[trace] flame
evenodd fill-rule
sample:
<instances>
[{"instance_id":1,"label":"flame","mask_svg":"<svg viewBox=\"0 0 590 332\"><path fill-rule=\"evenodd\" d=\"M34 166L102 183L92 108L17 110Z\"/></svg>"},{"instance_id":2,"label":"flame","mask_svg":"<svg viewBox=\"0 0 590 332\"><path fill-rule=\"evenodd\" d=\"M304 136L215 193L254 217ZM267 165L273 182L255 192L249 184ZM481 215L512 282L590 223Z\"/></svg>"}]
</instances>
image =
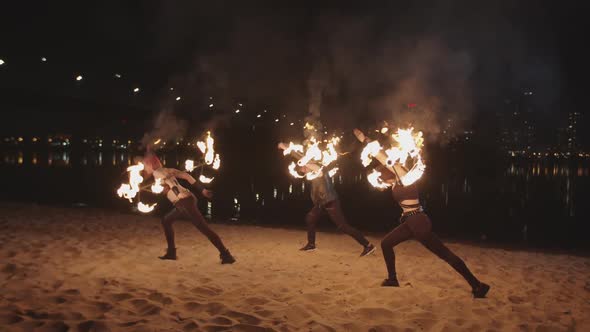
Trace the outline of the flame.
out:
<instances>
[{"instance_id":1,"label":"flame","mask_svg":"<svg viewBox=\"0 0 590 332\"><path fill-rule=\"evenodd\" d=\"M118 196L127 199L131 202L140 190L139 185L143 182L143 178L139 173L144 169L144 165L140 162L138 164L128 167L127 170L129 173L129 184L122 184L120 188L117 191Z\"/></svg>"},{"instance_id":2,"label":"flame","mask_svg":"<svg viewBox=\"0 0 590 332\"><path fill-rule=\"evenodd\" d=\"M214 146L214 140L212 136L210 131L208 130L204 141L197 141L196 145L203 155L203 161L195 165L195 162L192 160L185 160L185 167L186 171L191 172L195 169L205 165L210 166L215 170L219 170L221 163L220 155L217 153L215 153ZM209 178L201 175L199 179L202 183L208 183L212 182L214 178Z\"/></svg>"},{"instance_id":3,"label":"flame","mask_svg":"<svg viewBox=\"0 0 590 332\"><path fill-rule=\"evenodd\" d=\"M332 169L328 172L328 174L331 178L332 177L338 172L339 168L338 167L336 167Z\"/></svg>"},{"instance_id":4,"label":"flame","mask_svg":"<svg viewBox=\"0 0 590 332\"><path fill-rule=\"evenodd\" d=\"M212 168L216 170L218 170L220 167L220 163L221 163L219 154L216 154L213 162Z\"/></svg>"},{"instance_id":5,"label":"flame","mask_svg":"<svg viewBox=\"0 0 590 332\"><path fill-rule=\"evenodd\" d=\"M367 175L367 178L370 184L375 187L381 189L385 189L391 186L391 184L389 184L383 181L380 177L382 173L374 169L373 168L372 173L371 173Z\"/></svg>"},{"instance_id":6,"label":"flame","mask_svg":"<svg viewBox=\"0 0 590 332\"><path fill-rule=\"evenodd\" d=\"M361 160L364 167L366 167L372 162L372 158L378 154L382 149L382 148L378 141L373 141L368 144L364 148L361 153Z\"/></svg>"},{"instance_id":7,"label":"flame","mask_svg":"<svg viewBox=\"0 0 590 332\"><path fill-rule=\"evenodd\" d=\"M192 160L186 160L185 163L185 170L189 172L192 172L195 168L194 161Z\"/></svg>"},{"instance_id":8,"label":"flame","mask_svg":"<svg viewBox=\"0 0 590 332\"><path fill-rule=\"evenodd\" d=\"M158 194L163 192L164 188L161 184L161 179L157 178L156 180L155 178L155 182L151 187L151 191L154 193Z\"/></svg>"},{"instance_id":9,"label":"flame","mask_svg":"<svg viewBox=\"0 0 590 332\"><path fill-rule=\"evenodd\" d=\"M336 145L338 144L340 139L338 137L334 137L329 140L325 140L322 142L318 141L315 137L311 137L308 141L305 147L303 145L290 142L288 146L284 149L283 154L288 155L294 152L300 155L297 162L292 162L288 168L290 174L296 178L305 178L308 180L312 180L324 175L323 171L337 161L339 155L336 149ZM297 165L301 167L305 166L309 170L304 174L299 174L296 169ZM327 173L332 176L336 173L338 169L334 168ZM305 129L313 128L313 126L306 122ZM320 143L325 143L325 149L320 148Z\"/></svg>"},{"instance_id":10,"label":"flame","mask_svg":"<svg viewBox=\"0 0 590 332\"><path fill-rule=\"evenodd\" d=\"M305 176L300 175L296 170L297 165L296 164L295 162L291 162L291 163L288 167L290 173L293 177L298 178L304 178Z\"/></svg>"},{"instance_id":11,"label":"flame","mask_svg":"<svg viewBox=\"0 0 590 332\"><path fill-rule=\"evenodd\" d=\"M214 176L213 178L209 178L203 175L200 175L199 180L202 183L207 184L211 183L214 179Z\"/></svg>"},{"instance_id":12,"label":"flame","mask_svg":"<svg viewBox=\"0 0 590 332\"><path fill-rule=\"evenodd\" d=\"M304 150L303 146L299 144L295 144L292 142L290 142L288 147L283 152L283 153L285 156L289 154L293 151L298 152L303 154Z\"/></svg>"},{"instance_id":13,"label":"flame","mask_svg":"<svg viewBox=\"0 0 590 332\"><path fill-rule=\"evenodd\" d=\"M398 164L405 165L409 157L414 161L412 168L406 173L400 176L401 183L406 186L412 184L423 176L426 166L422 160L421 151L424 141L423 135L420 131L416 133L413 132L414 128L411 127L406 129L398 128L396 132L390 135L393 141L392 146L384 151L386 156L385 165L390 167ZM383 149L378 141L373 141L366 145L361 154L361 161L366 168L375 156ZM369 183L378 188L384 188L385 183L380 178L381 173L375 170L368 176ZM380 131L383 133L385 128Z\"/></svg>"},{"instance_id":14,"label":"flame","mask_svg":"<svg viewBox=\"0 0 590 332\"><path fill-rule=\"evenodd\" d=\"M148 213L154 210L154 207L158 204L156 203L152 205L145 204L141 202L139 202L137 206L137 208L140 212L144 213Z\"/></svg>"}]
</instances>

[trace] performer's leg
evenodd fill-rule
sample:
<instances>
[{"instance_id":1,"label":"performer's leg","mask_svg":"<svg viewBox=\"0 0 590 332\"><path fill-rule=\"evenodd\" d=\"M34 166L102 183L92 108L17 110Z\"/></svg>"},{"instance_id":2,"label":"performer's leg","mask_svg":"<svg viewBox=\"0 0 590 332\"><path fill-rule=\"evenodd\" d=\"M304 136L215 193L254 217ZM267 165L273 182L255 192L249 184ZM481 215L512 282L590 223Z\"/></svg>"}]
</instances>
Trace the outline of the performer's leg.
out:
<instances>
[{"instance_id":1,"label":"performer's leg","mask_svg":"<svg viewBox=\"0 0 590 332\"><path fill-rule=\"evenodd\" d=\"M176 259L175 235L174 234L173 225L174 221L183 217L184 215L183 211L175 207L169 213L165 215L161 222L164 232L167 244L167 252L164 256L160 256L161 259Z\"/></svg>"},{"instance_id":2,"label":"performer's leg","mask_svg":"<svg viewBox=\"0 0 590 332\"><path fill-rule=\"evenodd\" d=\"M307 214L305 219L307 227L307 237L308 241L306 246L301 249L304 250L308 250L315 249L316 231L316 227L318 222L321 217L322 213L322 209L318 206L314 206Z\"/></svg>"},{"instance_id":3,"label":"performer's leg","mask_svg":"<svg viewBox=\"0 0 590 332\"><path fill-rule=\"evenodd\" d=\"M365 247L366 247L370 244L368 240L363 236L361 232L349 225L342 211L339 200L335 200L326 204L325 208L330 217L333 222L337 225L338 229L352 237L360 244Z\"/></svg>"},{"instance_id":4,"label":"performer's leg","mask_svg":"<svg viewBox=\"0 0 590 332\"><path fill-rule=\"evenodd\" d=\"M186 202L183 202L182 208L184 209L190 218L191 221L200 232L207 237L212 244L218 249L221 254L228 252L227 248L225 247L220 238L208 225L205 219L200 212L197 207L195 198L185 198Z\"/></svg>"},{"instance_id":5,"label":"performer's leg","mask_svg":"<svg viewBox=\"0 0 590 332\"><path fill-rule=\"evenodd\" d=\"M382 285L385 286L399 286L396 273L394 247L400 243L412 238L412 234L409 228L405 224L401 224L385 236L381 242L381 246L384 258L388 273L388 279L385 280Z\"/></svg>"}]
</instances>

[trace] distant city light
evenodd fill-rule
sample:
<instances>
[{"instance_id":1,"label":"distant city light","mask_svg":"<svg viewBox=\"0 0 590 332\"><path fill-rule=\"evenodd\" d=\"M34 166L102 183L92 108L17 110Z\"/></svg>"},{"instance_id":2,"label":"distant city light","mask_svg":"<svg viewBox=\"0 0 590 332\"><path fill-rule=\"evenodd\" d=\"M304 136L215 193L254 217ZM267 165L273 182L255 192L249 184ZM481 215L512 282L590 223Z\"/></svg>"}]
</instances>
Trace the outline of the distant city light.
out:
<instances>
[{"instance_id":1,"label":"distant city light","mask_svg":"<svg viewBox=\"0 0 590 332\"><path fill-rule=\"evenodd\" d=\"M176 96L176 101L182 100L181 99L181 98L179 95L177 98Z\"/></svg>"},{"instance_id":2,"label":"distant city light","mask_svg":"<svg viewBox=\"0 0 590 332\"><path fill-rule=\"evenodd\" d=\"M47 60L47 58L43 57L41 57L41 61L44 62L48 61Z\"/></svg>"},{"instance_id":3,"label":"distant city light","mask_svg":"<svg viewBox=\"0 0 590 332\"><path fill-rule=\"evenodd\" d=\"M277 118L276 117L275 122L279 122L279 119Z\"/></svg>"},{"instance_id":4,"label":"distant city light","mask_svg":"<svg viewBox=\"0 0 590 332\"><path fill-rule=\"evenodd\" d=\"M115 77L120 79L122 76L122 75L117 73L116 72Z\"/></svg>"},{"instance_id":5,"label":"distant city light","mask_svg":"<svg viewBox=\"0 0 590 332\"><path fill-rule=\"evenodd\" d=\"M290 126L293 126L295 124L292 122L291 121Z\"/></svg>"},{"instance_id":6,"label":"distant city light","mask_svg":"<svg viewBox=\"0 0 590 332\"><path fill-rule=\"evenodd\" d=\"M214 107L214 104L209 104L209 108L210 108Z\"/></svg>"},{"instance_id":7,"label":"distant city light","mask_svg":"<svg viewBox=\"0 0 590 332\"><path fill-rule=\"evenodd\" d=\"M236 113L240 113L240 109L236 109L235 112Z\"/></svg>"},{"instance_id":8,"label":"distant city light","mask_svg":"<svg viewBox=\"0 0 590 332\"><path fill-rule=\"evenodd\" d=\"M172 87L171 86L170 91L174 91L174 88Z\"/></svg>"},{"instance_id":9,"label":"distant city light","mask_svg":"<svg viewBox=\"0 0 590 332\"><path fill-rule=\"evenodd\" d=\"M135 93L137 93L141 90L140 89L136 87L136 88L133 89L134 94Z\"/></svg>"},{"instance_id":10,"label":"distant city light","mask_svg":"<svg viewBox=\"0 0 590 332\"><path fill-rule=\"evenodd\" d=\"M0 66L5 64L4 60L2 59L0 59Z\"/></svg>"},{"instance_id":11,"label":"distant city light","mask_svg":"<svg viewBox=\"0 0 590 332\"><path fill-rule=\"evenodd\" d=\"M259 114L258 113L257 118L261 118L261 114Z\"/></svg>"},{"instance_id":12,"label":"distant city light","mask_svg":"<svg viewBox=\"0 0 590 332\"><path fill-rule=\"evenodd\" d=\"M83 77L82 75L78 75L76 78L76 81L80 81L84 78Z\"/></svg>"}]
</instances>

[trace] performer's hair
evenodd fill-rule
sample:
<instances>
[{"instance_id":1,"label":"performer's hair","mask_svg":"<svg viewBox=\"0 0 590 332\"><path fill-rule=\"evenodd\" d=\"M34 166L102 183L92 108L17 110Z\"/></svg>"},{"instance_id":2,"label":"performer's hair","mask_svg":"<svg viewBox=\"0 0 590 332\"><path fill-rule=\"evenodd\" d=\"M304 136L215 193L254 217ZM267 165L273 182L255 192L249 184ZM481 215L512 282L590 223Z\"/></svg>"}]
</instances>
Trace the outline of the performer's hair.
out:
<instances>
[{"instance_id":1,"label":"performer's hair","mask_svg":"<svg viewBox=\"0 0 590 332\"><path fill-rule=\"evenodd\" d=\"M150 165L153 170L157 169L162 167L162 164L160 160L157 155L153 152L149 151L145 155L143 159L143 163L146 165Z\"/></svg>"}]
</instances>

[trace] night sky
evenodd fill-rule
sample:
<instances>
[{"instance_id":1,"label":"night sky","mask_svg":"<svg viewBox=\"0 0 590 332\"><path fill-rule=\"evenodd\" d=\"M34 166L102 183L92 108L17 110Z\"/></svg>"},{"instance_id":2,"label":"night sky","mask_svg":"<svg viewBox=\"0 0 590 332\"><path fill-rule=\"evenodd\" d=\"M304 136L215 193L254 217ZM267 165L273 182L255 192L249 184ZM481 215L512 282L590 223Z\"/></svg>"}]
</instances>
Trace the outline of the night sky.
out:
<instances>
[{"instance_id":1,"label":"night sky","mask_svg":"<svg viewBox=\"0 0 590 332\"><path fill-rule=\"evenodd\" d=\"M540 127L550 127L574 108L584 113L586 52L583 35L584 19L581 5L571 5L566 2L513 1L351 2L321 2L298 2L285 7L273 2L231 3L227 1L203 2L183 1L102 1L95 3L34 2L5 4L0 15L0 58L6 62L0 69L0 96L3 113L16 117L14 122L3 121L2 131L35 127L23 122L33 116L58 119L88 117L124 119L129 116L150 115L171 108L183 116L193 118L195 113L207 112L208 96L215 96L220 109L231 109L238 100L257 107L271 107L295 118L304 118L316 92L321 91L321 106L323 119L337 127L348 128L368 114L375 118L387 118L392 111L409 103L424 105L435 114L435 122L447 116L461 119L461 126L469 127L478 114L496 111L505 99L530 91L534 92L533 103ZM176 96L182 96L182 103L174 103ZM74 79L77 75L84 75L80 83Z\"/></svg>"}]
</instances>

